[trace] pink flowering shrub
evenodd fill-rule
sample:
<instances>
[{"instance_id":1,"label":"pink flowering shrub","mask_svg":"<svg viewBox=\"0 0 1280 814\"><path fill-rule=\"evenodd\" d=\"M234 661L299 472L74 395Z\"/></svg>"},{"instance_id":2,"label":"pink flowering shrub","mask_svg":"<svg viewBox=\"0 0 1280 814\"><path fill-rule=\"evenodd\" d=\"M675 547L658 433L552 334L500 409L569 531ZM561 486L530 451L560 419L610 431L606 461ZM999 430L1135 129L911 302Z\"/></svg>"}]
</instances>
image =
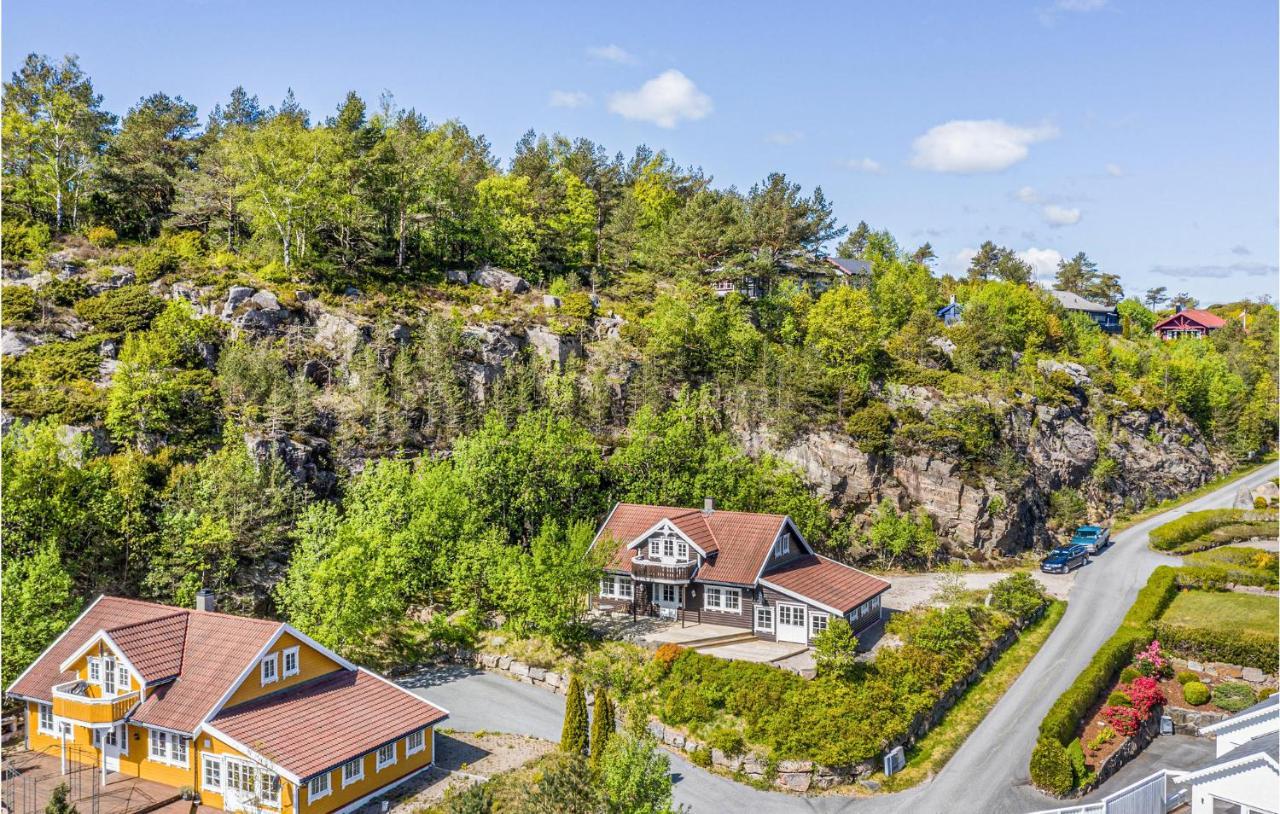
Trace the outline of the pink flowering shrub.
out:
<instances>
[{"instance_id":1,"label":"pink flowering shrub","mask_svg":"<svg viewBox=\"0 0 1280 814\"><path fill-rule=\"evenodd\" d=\"M1172 676L1172 668L1168 659L1162 651L1159 641L1152 641L1145 649L1138 653L1135 659L1135 666L1141 675L1167 678Z\"/></svg>"}]
</instances>

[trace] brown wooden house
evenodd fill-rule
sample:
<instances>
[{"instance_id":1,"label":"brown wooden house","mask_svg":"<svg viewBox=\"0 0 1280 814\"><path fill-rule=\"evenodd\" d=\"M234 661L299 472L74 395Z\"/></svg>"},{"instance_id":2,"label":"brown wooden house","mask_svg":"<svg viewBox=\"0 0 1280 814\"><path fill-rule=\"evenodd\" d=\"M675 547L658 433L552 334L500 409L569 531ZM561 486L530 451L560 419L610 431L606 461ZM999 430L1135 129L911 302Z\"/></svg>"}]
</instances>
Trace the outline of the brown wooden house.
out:
<instances>
[{"instance_id":1,"label":"brown wooden house","mask_svg":"<svg viewBox=\"0 0 1280 814\"><path fill-rule=\"evenodd\" d=\"M590 602L598 610L731 626L751 630L761 639L807 643L836 616L847 619L856 632L881 620L881 596L891 586L885 581L815 553L788 516L717 510L709 499L703 509L618 503L608 515L592 543L612 550L598 591Z\"/></svg>"},{"instance_id":2,"label":"brown wooden house","mask_svg":"<svg viewBox=\"0 0 1280 814\"><path fill-rule=\"evenodd\" d=\"M1213 313L1197 309L1185 309L1179 306L1173 314L1153 325L1153 331L1163 339L1168 340L1183 338L1202 338L1225 325L1225 320Z\"/></svg>"}]
</instances>

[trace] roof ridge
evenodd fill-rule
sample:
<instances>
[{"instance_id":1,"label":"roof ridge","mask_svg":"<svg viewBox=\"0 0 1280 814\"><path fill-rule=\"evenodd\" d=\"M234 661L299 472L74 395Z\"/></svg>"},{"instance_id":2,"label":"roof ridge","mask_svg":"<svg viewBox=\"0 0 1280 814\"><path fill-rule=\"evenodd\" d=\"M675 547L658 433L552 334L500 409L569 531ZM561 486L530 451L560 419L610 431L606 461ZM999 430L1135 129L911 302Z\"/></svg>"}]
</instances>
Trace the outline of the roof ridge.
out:
<instances>
[{"instance_id":1,"label":"roof ridge","mask_svg":"<svg viewBox=\"0 0 1280 814\"><path fill-rule=\"evenodd\" d=\"M269 705L276 702L284 695L292 692L304 690L317 685L324 681L331 680L336 675L345 673L358 674L359 669L353 670L341 666L336 670L332 670L285 687L280 687L262 695L257 696L219 710L212 720L216 721L220 717L233 714L255 705L262 706Z\"/></svg>"},{"instance_id":2,"label":"roof ridge","mask_svg":"<svg viewBox=\"0 0 1280 814\"><path fill-rule=\"evenodd\" d=\"M118 625L108 628L101 628L106 632L110 633L124 630L144 625L153 624L171 619L180 616L184 618L191 612L184 609L176 609L175 612L145 620Z\"/></svg>"}]
</instances>

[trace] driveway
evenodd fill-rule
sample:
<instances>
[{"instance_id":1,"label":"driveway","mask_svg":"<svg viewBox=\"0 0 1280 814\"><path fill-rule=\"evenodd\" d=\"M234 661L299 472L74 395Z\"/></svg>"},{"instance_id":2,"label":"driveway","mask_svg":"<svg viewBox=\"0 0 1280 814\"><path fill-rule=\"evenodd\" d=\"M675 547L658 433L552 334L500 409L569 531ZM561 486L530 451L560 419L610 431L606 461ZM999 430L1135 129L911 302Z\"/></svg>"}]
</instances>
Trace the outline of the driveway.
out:
<instances>
[{"instance_id":1,"label":"driveway","mask_svg":"<svg viewBox=\"0 0 1280 814\"><path fill-rule=\"evenodd\" d=\"M808 798L758 790L698 769L676 755L671 756L676 801L699 813L741 809L757 814L780 812L874 812L1018 814L1062 804L1030 787L1026 766L1041 720L1052 703L1114 631L1155 566L1178 563L1178 559L1153 552L1147 546L1147 534L1158 525L1190 511L1230 506L1239 487L1264 483L1276 474L1273 465L1183 506L1147 520L1115 535L1115 544L1076 574L1067 613L1028 667L933 781L897 794L863 798L829 796ZM447 668L411 676L401 683L451 711L449 726L466 731L505 731L558 741L563 716L564 698L505 678L464 668ZM1176 768L1193 768L1182 764L1197 747L1164 737L1157 740L1152 758L1170 749ZM1123 772L1103 786L1101 795L1124 786L1132 772Z\"/></svg>"}]
</instances>

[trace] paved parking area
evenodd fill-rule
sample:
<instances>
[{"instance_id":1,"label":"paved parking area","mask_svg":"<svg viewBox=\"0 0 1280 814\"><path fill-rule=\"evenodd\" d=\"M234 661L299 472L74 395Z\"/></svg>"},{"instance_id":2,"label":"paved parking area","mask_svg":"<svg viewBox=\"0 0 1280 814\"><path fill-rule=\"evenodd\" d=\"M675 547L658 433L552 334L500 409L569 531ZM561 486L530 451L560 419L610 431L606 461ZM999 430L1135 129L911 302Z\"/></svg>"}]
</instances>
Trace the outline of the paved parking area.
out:
<instances>
[{"instance_id":1,"label":"paved parking area","mask_svg":"<svg viewBox=\"0 0 1280 814\"><path fill-rule=\"evenodd\" d=\"M804 653L809 649L805 646L793 643L768 641L757 639L717 646L695 648L699 652L727 659L766 663L775 662Z\"/></svg>"}]
</instances>

